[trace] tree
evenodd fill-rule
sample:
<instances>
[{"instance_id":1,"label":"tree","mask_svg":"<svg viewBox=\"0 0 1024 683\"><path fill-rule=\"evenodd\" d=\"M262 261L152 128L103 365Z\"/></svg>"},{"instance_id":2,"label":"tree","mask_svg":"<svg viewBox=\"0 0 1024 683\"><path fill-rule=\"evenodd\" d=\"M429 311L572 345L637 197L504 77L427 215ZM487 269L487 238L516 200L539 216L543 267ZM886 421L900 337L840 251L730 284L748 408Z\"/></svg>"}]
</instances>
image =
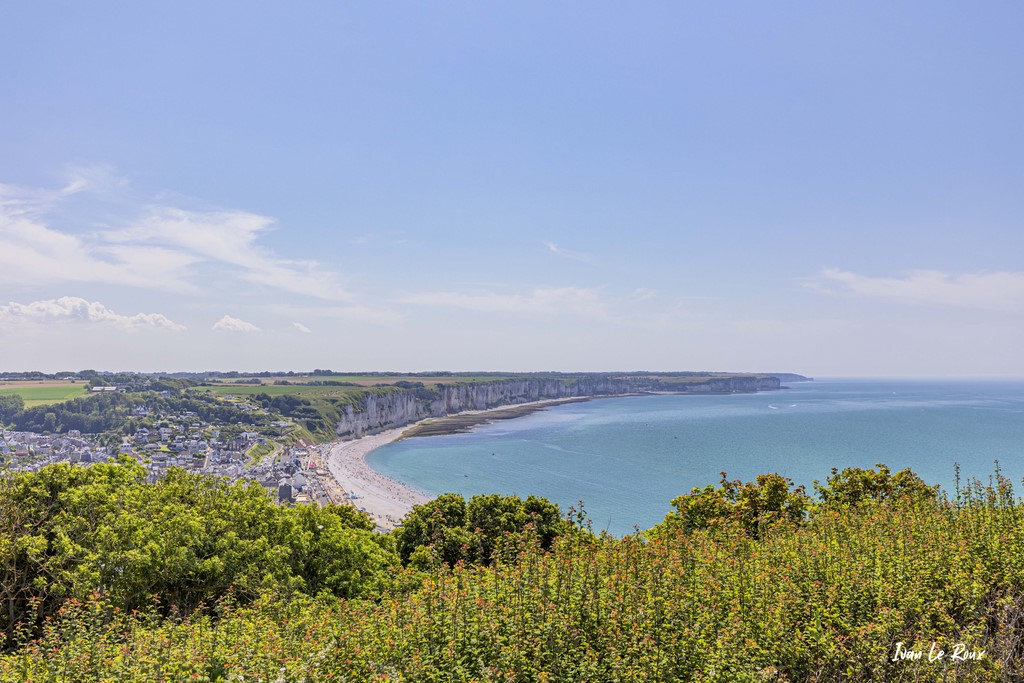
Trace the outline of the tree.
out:
<instances>
[{"instance_id":1,"label":"tree","mask_svg":"<svg viewBox=\"0 0 1024 683\"><path fill-rule=\"evenodd\" d=\"M429 502L415 507L403 521L403 526L395 531L396 546L402 563L424 569L439 564L453 565L461 561L487 565L494 561L503 545L512 545L526 534L535 534L542 548L549 548L552 542L565 528L559 508L545 499L531 496L525 500L517 497L494 494L473 496L468 503L460 494L445 494Z\"/></svg>"},{"instance_id":2,"label":"tree","mask_svg":"<svg viewBox=\"0 0 1024 683\"><path fill-rule=\"evenodd\" d=\"M475 536L475 552L477 560L484 565L490 564L503 543L515 540L529 526L536 535L542 548L549 549L553 539L563 531L563 521L559 508L545 499L531 496L524 501L517 497L492 494L474 496L467 506L466 515L467 527Z\"/></svg>"},{"instance_id":3,"label":"tree","mask_svg":"<svg viewBox=\"0 0 1024 683\"><path fill-rule=\"evenodd\" d=\"M729 481L724 471L719 487L694 488L691 492L671 500L675 509L668 514L663 522L652 530L655 535L669 530L680 529L687 533L712 527L727 521L737 522L751 537L760 538L767 527L780 522L799 523L805 521L811 502L802 485L791 489L792 481L776 473L758 475L754 482Z\"/></svg>"},{"instance_id":4,"label":"tree","mask_svg":"<svg viewBox=\"0 0 1024 683\"><path fill-rule=\"evenodd\" d=\"M24 408L24 399L19 395L13 393L8 395L0 395L0 425L5 425L10 423L13 419L15 414L21 412Z\"/></svg>"},{"instance_id":5,"label":"tree","mask_svg":"<svg viewBox=\"0 0 1024 683\"><path fill-rule=\"evenodd\" d=\"M323 508L307 505L282 509L286 531L286 539L291 551L291 575L302 581L301 590L312 595L325 594L347 598L379 593L397 563L391 537L374 533L375 524L368 516L348 506L330 506Z\"/></svg>"},{"instance_id":6,"label":"tree","mask_svg":"<svg viewBox=\"0 0 1024 683\"><path fill-rule=\"evenodd\" d=\"M858 505L870 501L878 502L899 499L930 502L936 500L938 488L928 485L916 474L907 468L894 474L885 464L876 464L877 469L845 468L840 472L834 467L824 486L815 481L814 488L823 504L830 507Z\"/></svg>"},{"instance_id":7,"label":"tree","mask_svg":"<svg viewBox=\"0 0 1024 683\"><path fill-rule=\"evenodd\" d=\"M452 565L465 558L466 552L463 546L472 543L472 538L466 535L466 501L460 494L444 494L428 502L414 507L403 521L403 526L395 531L396 545L402 564L409 564L414 553L419 552L417 565L431 564L430 558Z\"/></svg>"},{"instance_id":8,"label":"tree","mask_svg":"<svg viewBox=\"0 0 1024 683\"><path fill-rule=\"evenodd\" d=\"M0 479L0 633L11 633L20 622L32 633L70 598L83 599L98 590L115 606L127 610L146 607L156 594L160 608L186 614L231 592L241 601L253 599L269 588L349 598L372 592L392 577L400 564L390 538L375 534L368 516L347 507L302 507L294 509L273 505L259 484L232 483L225 479L192 474L173 467L155 484L145 483L146 470L127 457L116 464L98 464L83 468L64 463Z\"/></svg>"}]
</instances>

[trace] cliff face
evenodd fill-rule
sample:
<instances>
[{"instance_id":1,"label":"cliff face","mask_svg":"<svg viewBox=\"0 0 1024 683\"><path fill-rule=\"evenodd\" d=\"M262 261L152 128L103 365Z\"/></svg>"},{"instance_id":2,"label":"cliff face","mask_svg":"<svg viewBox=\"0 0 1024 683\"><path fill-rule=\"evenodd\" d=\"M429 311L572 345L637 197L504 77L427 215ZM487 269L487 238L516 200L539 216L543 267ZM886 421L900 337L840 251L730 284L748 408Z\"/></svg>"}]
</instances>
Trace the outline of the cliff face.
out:
<instances>
[{"instance_id":1,"label":"cliff face","mask_svg":"<svg viewBox=\"0 0 1024 683\"><path fill-rule=\"evenodd\" d=\"M750 375L714 378L700 381L688 381L684 378L624 377L587 376L558 379L519 379L491 382L439 385L440 398L424 401L410 391L393 391L385 393L367 393L359 406L347 406L335 432L342 438L355 438L411 424L427 417L439 417L468 410L479 410L546 399L606 396L620 394L660 392L691 393L744 393L780 389L778 377Z\"/></svg>"},{"instance_id":2,"label":"cliff face","mask_svg":"<svg viewBox=\"0 0 1024 683\"><path fill-rule=\"evenodd\" d=\"M438 416L469 410L479 410L504 405L549 399L631 393L648 390L645 385L634 381L608 378L576 378L568 380L514 380L481 384L457 384L443 387L441 399L432 402L430 406L431 415Z\"/></svg>"},{"instance_id":3,"label":"cliff face","mask_svg":"<svg viewBox=\"0 0 1024 683\"><path fill-rule=\"evenodd\" d=\"M413 423L428 416L422 403L416 396L409 392L397 391L381 394L369 393L363 396L362 406L346 406L344 413L335 430L340 438L358 438L362 436Z\"/></svg>"},{"instance_id":4,"label":"cliff face","mask_svg":"<svg viewBox=\"0 0 1024 683\"><path fill-rule=\"evenodd\" d=\"M687 393L748 393L773 390L781 388L781 382L777 377L767 376L735 376L731 377L716 378L696 384L688 383L684 380L663 380L659 381L657 390Z\"/></svg>"}]
</instances>

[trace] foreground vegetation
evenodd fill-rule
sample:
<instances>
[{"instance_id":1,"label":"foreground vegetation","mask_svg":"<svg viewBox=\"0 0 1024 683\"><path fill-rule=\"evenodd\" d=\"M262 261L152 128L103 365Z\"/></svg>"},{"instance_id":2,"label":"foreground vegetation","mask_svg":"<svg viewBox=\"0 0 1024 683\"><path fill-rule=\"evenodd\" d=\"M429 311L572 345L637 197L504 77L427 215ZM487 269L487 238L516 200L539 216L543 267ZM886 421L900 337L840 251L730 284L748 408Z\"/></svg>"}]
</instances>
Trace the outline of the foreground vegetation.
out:
<instances>
[{"instance_id":1,"label":"foreground vegetation","mask_svg":"<svg viewBox=\"0 0 1024 683\"><path fill-rule=\"evenodd\" d=\"M0 681L115 681L670 681L1021 680L1024 663L1024 507L998 473L987 487L974 481L947 500L910 473L881 469L834 472L812 498L776 474L746 483L727 481L678 497L664 523L643 534L618 539L590 532L582 512L552 520L550 504L538 499L446 496L416 509L395 536L370 536L351 512L334 526L339 540L318 548L316 526L337 511L301 509L268 512L237 487L211 487L183 474L167 486L138 484L127 502L152 490L152 504L122 502L115 494L97 507L89 503L95 482L67 487L67 506L42 539L57 544L62 525L86 525L104 510L137 510L130 517L162 520L160 509L174 510L147 542L141 520L118 536L120 558L133 561L131 572L107 569L67 587L58 611L10 629L9 653L0 657ZM209 593L188 598L128 580L129 573L157 579L181 571L168 586L194 587L217 579L223 566L239 570ZM43 541L19 543L16 525L5 523L0 548L7 586L21 546L45 555ZM179 560L169 561L188 533L161 542L160 536L176 526L189 530L207 543L185 543ZM247 525L266 530L276 514L289 530L262 543ZM19 483L43 501L56 490L26 475ZM33 590L86 571L72 570L29 583ZM225 514L232 520L204 536L200 528ZM94 552L82 532L79 557ZM194 506L210 512L187 524ZM107 465L107 478L132 472ZM231 512L237 500L254 518ZM897 654L916 651L921 659L900 659ZM235 545L233 533L253 544Z\"/></svg>"}]
</instances>

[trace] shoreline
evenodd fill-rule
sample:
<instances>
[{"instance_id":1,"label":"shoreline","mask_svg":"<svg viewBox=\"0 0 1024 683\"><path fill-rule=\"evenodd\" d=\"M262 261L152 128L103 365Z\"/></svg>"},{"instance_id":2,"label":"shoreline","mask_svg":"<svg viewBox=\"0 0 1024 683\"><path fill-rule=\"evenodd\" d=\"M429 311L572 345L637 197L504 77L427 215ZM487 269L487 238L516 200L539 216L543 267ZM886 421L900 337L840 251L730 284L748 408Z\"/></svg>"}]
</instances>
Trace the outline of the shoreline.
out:
<instances>
[{"instance_id":1,"label":"shoreline","mask_svg":"<svg viewBox=\"0 0 1024 683\"><path fill-rule=\"evenodd\" d=\"M371 452L385 445L407 438L464 433L479 425L527 415L552 406L604 398L680 394L685 395L702 393L665 391L556 398L499 406L487 409L469 410L445 416L425 418L413 423L349 441L337 441L327 444L327 468L338 487L347 494L357 494L357 498L345 498L344 502L368 513L375 522L379 531L388 531L395 528L414 506L428 502L434 498L386 475L370 467L366 459Z\"/></svg>"},{"instance_id":2,"label":"shoreline","mask_svg":"<svg viewBox=\"0 0 1024 683\"><path fill-rule=\"evenodd\" d=\"M408 426L399 439L466 433L474 427L498 421L512 419L528 415L551 406L590 401L595 398L602 398L606 396L594 397L570 397L555 399L549 399L502 406L481 410L470 410L439 417L426 418ZM625 395L614 395L620 397Z\"/></svg>"},{"instance_id":3,"label":"shoreline","mask_svg":"<svg viewBox=\"0 0 1024 683\"><path fill-rule=\"evenodd\" d=\"M356 439L328 444L327 468L339 488L347 494L358 494L358 498L346 498L344 502L368 513L376 521L378 532L394 529L414 506L427 502L434 498L371 468L365 458L376 449L404 438L466 432L472 427L495 420L510 419L560 404L586 401L596 398L621 397L621 395L594 397L574 397L542 400L496 407L490 409L465 411L447 416L431 418ZM437 425L439 430L418 434L406 434L425 424Z\"/></svg>"},{"instance_id":4,"label":"shoreline","mask_svg":"<svg viewBox=\"0 0 1024 683\"><path fill-rule=\"evenodd\" d=\"M370 468L365 457L375 449L397 440L409 426L404 426L349 441L335 442L329 445L327 468L338 486L347 494L357 494L359 498L346 498L345 503L366 511L376 522L378 531L390 530L396 527L413 506L427 502L433 498Z\"/></svg>"}]
</instances>

